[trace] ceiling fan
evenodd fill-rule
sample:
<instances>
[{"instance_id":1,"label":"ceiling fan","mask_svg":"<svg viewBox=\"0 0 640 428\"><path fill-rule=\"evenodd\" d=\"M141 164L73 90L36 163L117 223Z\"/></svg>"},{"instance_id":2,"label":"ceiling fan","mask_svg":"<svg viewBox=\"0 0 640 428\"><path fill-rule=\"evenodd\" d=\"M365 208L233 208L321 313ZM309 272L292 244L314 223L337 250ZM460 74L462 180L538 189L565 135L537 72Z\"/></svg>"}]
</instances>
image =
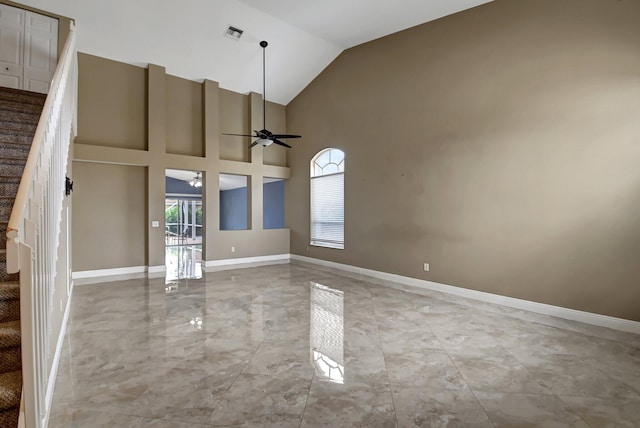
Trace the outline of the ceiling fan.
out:
<instances>
[{"instance_id":1,"label":"ceiling fan","mask_svg":"<svg viewBox=\"0 0 640 428\"><path fill-rule=\"evenodd\" d=\"M248 137L257 138L254 142L249 145L249 148L259 145L266 147L274 143L291 149L291 146L281 141L281 139L296 138L301 138L301 135L283 134L275 134L266 129L266 93L265 86L266 88L265 57L265 52L268 45L267 41L261 41L260 45L263 49L263 125L263 129L259 131L254 130L254 134L237 134L223 133L223 135Z\"/></svg>"}]
</instances>

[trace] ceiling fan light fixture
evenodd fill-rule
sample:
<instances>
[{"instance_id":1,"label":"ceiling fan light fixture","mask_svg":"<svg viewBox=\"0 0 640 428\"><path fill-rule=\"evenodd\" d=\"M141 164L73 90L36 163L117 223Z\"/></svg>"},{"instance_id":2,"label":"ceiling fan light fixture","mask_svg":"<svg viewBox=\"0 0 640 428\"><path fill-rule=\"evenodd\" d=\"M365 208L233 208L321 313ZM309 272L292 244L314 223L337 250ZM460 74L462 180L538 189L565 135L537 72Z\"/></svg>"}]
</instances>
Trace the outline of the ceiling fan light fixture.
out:
<instances>
[{"instance_id":1,"label":"ceiling fan light fixture","mask_svg":"<svg viewBox=\"0 0 640 428\"><path fill-rule=\"evenodd\" d=\"M200 176L200 172L197 172L196 175L192 181L188 183L193 187L197 187L196 188L202 187L202 180Z\"/></svg>"},{"instance_id":2,"label":"ceiling fan light fixture","mask_svg":"<svg viewBox=\"0 0 640 428\"><path fill-rule=\"evenodd\" d=\"M255 141L257 144L262 146L263 147L267 147L273 143L274 142L270 139L260 138Z\"/></svg>"}]
</instances>

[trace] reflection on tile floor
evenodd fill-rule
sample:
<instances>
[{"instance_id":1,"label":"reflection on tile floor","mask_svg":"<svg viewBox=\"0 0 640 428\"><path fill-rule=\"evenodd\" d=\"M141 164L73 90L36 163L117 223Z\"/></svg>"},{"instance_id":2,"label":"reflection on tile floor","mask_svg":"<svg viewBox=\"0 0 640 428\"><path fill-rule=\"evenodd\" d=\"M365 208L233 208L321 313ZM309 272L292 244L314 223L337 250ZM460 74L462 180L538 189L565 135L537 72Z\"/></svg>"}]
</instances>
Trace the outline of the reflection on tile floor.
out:
<instances>
[{"instance_id":1,"label":"reflection on tile floor","mask_svg":"<svg viewBox=\"0 0 640 428\"><path fill-rule=\"evenodd\" d=\"M410 293L391 283L302 264L289 264L207 273L199 280L178 280L176 291L167 293L164 279L142 279L76 287L55 390L50 427L195 427L218 426L276 427L467 427L520 426L563 427L638 426L640 419L640 336L624 333L428 291Z\"/></svg>"},{"instance_id":2,"label":"reflection on tile floor","mask_svg":"<svg viewBox=\"0 0 640 428\"><path fill-rule=\"evenodd\" d=\"M166 284L172 284L176 287L168 287L167 291L179 288L179 280L184 279L198 279L202 278L202 245L183 245L179 246L169 246L165 247Z\"/></svg>"}]
</instances>

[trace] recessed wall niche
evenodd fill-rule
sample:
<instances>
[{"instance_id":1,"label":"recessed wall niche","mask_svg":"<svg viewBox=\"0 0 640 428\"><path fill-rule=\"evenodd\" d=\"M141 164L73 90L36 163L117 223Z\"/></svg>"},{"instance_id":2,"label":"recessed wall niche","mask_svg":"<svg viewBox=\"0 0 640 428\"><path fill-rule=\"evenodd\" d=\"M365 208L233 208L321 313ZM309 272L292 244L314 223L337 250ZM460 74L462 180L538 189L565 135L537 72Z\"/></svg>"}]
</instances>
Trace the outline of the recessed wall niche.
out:
<instances>
[{"instance_id":1,"label":"recessed wall niche","mask_svg":"<svg viewBox=\"0 0 640 428\"><path fill-rule=\"evenodd\" d=\"M285 227L284 221L285 203L284 180L275 178L263 177L263 229L279 229Z\"/></svg>"},{"instance_id":2,"label":"recessed wall niche","mask_svg":"<svg viewBox=\"0 0 640 428\"><path fill-rule=\"evenodd\" d=\"M220 128L221 134L227 133L246 134L253 134L250 124L250 96L222 89L219 92L220 100ZM253 139L246 137L220 135L219 159L243 162L249 162L250 159L248 146Z\"/></svg>"},{"instance_id":3,"label":"recessed wall niche","mask_svg":"<svg viewBox=\"0 0 640 428\"><path fill-rule=\"evenodd\" d=\"M248 177L242 175L224 174L220 174L220 181L219 185L220 191L220 230L245 230L249 228L249 206Z\"/></svg>"},{"instance_id":4,"label":"recessed wall niche","mask_svg":"<svg viewBox=\"0 0 640 428\"><path fill-rule=\"evenodd\" d=\"M82 53L78 53L78 133L76 143L127 149L147 150L147 69Z\"/></svg>"},{"instance_id":5,"label":"recessed wall niche","mask_svg":"<svg viewBox=\"0 0 640 428\"><path fill-rule=\"evenodd\" d=\"M147 169L145 167L73 161L74 188L72 214L72 232L74 237L82 237L73 241L73 266L76 271L140 266L145 265L145 250Z\"/></svg>"},{"instance_id":6,"label":"recessed wall niche","mask_svg":"<svg viewBox=\"0 0 640 428\"><path fill-rule=\"evenodd\" d=\"M203 121L203 84L169 75L166 75L166 153L201 157L204 156Z\"/></svg>"}]
</instances>

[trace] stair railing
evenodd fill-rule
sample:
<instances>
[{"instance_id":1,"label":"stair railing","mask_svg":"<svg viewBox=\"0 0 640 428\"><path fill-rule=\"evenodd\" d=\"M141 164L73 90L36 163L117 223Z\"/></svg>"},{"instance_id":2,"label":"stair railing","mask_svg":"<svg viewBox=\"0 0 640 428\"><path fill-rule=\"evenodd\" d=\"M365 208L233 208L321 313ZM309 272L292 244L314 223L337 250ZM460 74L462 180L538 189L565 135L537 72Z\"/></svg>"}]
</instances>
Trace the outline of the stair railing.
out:
<instances>
[{"instance_id":1,"label":"stair railing","mask_svg":"<svg viewBox=\"0 0 640 428\"><path fill-rule=\"evenodd\" d=\"M51 317L56 270L57 254L60 236L63 201L65 193L65 181L70 143L75 134L77 109L77 73L76 32L72 23L71 30L54 74L24 170L7 228L7 269L9 273L20 272L22 356L24 415L23 422L27 428L43 428L48 420L50 401L56 379L50 379L51 336L52 332Z\"/></svg>"}]
</instances>

